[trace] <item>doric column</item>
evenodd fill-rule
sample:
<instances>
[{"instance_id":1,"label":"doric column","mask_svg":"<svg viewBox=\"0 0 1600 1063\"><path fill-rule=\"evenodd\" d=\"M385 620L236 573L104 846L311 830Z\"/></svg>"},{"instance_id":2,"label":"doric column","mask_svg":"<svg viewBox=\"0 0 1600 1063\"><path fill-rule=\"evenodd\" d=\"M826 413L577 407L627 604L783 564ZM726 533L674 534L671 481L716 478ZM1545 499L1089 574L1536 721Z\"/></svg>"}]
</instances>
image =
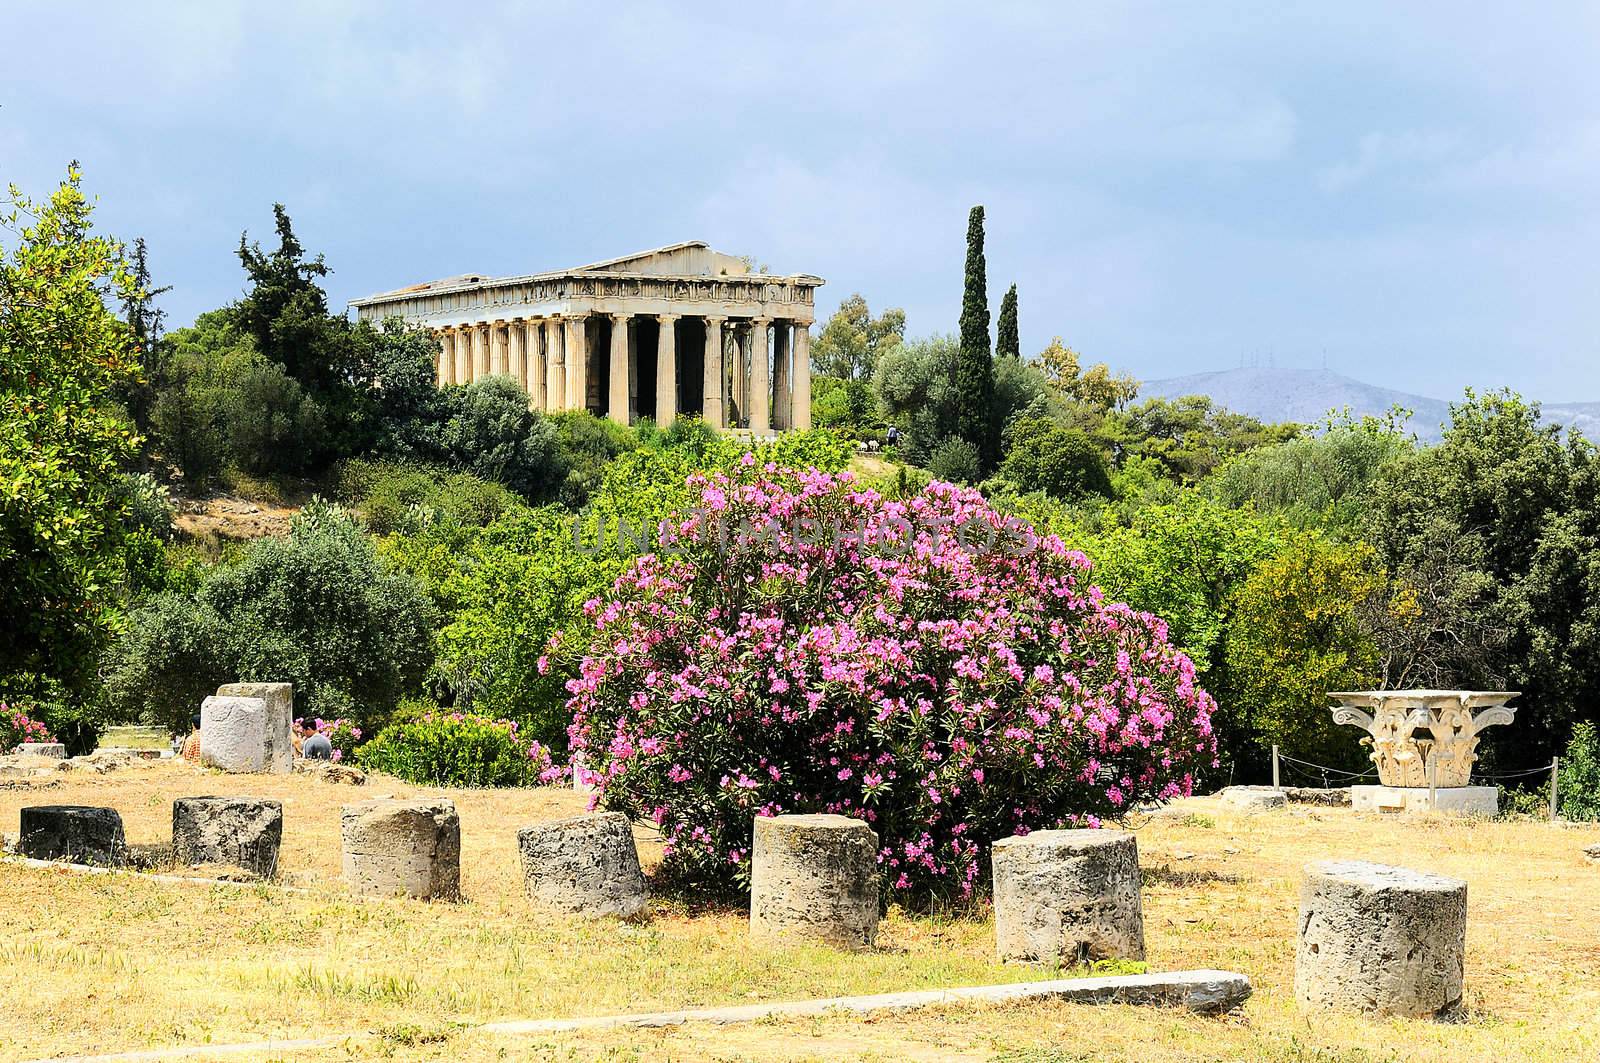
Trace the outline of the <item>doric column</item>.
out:
<instances>
[{"instance_id":1,"label":"doric column","mask_svg":"<svg viewBox=\"0 0 1600 1063\"><path fill-rule=\"evenodd\" d=\"M442 329L437 332L437 337L440 347L436 372L436 384L439 388L450 384L454 369L454 363L453 340L448 330Z\"/></svg>"},{"instance_id":2,"label":"doric column","mask_svg":"<svg viewBox=\"0 0 1600 1063\"><path fill-rule=\"evenodd\" d=\"M548 410L548 387L546 361L545 331L542 321L538 319L529 319L526 324L525 354L526 366L526 384L532 409L543 411Z\"/></svg>"},{"instance_id":3,"label":"doric column","mask_svg":"<svg viewBox=\"0 0 1600 1063\"><path fill-rule=\"evenodd\" d=\"M570 374L571 347L567 340L570 335L570 318L564 330L562 315L552 315L543 325L545 361L546 412L557 412L570 408L567 400Z\"/></svg>"},{"instance_id":4,"label":"doric column","mask_svg":"<svg viewBox=\"0 0 1600 1063\"><path fill-rule=\"evenodd\" d=\"M553 372L551 378L553 401L561 403L559 408L567 410L582 410L587 408L587 366L586 321L584 317L551 318L550 341L563 349L559 381Z\"/></svg>"},{"instance_id":5,"label":"doric column","mask_svg":"<svg viewBox=\"0 0 1600 1063\"><path fill-rule=\"evenodd\" d=\"M490 373L494 375L509 375L509 369L507 351L507 331L506 322L497 320L490 327L490 348L491 352Z\"/></svg>"},{"instance_id":6,"label":"doric column","mask_svg":"<svg viewBox=\"0 0 1600 1063\"><path fill-rule=\"evenodd\" d=\"M527 391L526 368L524 359L523 322L518 319L510 322L507 328L507 340L509 367L509 374Z\"/></svg>"},{"instance_id":7,"label":"doric column","mask_svg":"<svg viewBox=\"0 0 1600 1063\"><path fill-rule=\"evenodd\" d=\"M630 418L628 403L630 390L629 385L629 348L628 325L630 314L613 314L609 370L609 393L607 415L619 424L628 425Z\"/></svg>"},{"instance_id":8,"label":"doric column","mask_svg":"<svg viewBox=\"0 0 1600 1063\"><path fill-rule=\"evenodd\" d=\"M738 419L748 424L748 368L750 363L749 354L749 331L735 332L732 336L732 347L731 394L738 415ZM730 413L730 424L733 423Z\"/></svg>"},{"instance_id":9,"label":"doric column","mask_svg":"<svg viewBox=\"0 0 1600 1063\"><path fill-rule=\"evenodd\" d=\"M475 324L470 326L472 338L472 365L471 380L475 381L489 374L489 359L488 326L481 324Z\"/></svg>"},{"instance_id":10,"label":"doric column","mask_svg":"<svg viewBox=\"0 0 1600 1063\"><path fill-rule=\"evenodd\" d=\"M792 400L792 428L805 432L812 427L811 414L811 377L809 322L797 321L794 325Z\"/></svg>"},{"instance_id":11,"label":"doric column","mask_svg":"<svg viewBox=\"0 0 1600 1063\"><path fill-rule=\"evenodd\" d=\"M718 430L725 428L724 400L723 349L722 317L705 317L705 342L703 384L703 402L702 415L705 423Z\"/></svg>"},{"instance_id":12,"label":"doric column","mask_svg":"<svg viewBox=\"0 0 1600 1063\"><path fill-rule=\"evenodd\" d=\"M453 328L451 332L454 362L454 370L452 378L452 382L457 385L464 385L470 381L470 359L471 355L469 335L460 328Z\"/></svg>"},{"instance_id":13,"label":"doric column","mask_svg":"<svg viewBox=\"0 0 1600 1063\"><path fill-rule=\"evenodd\" d=\"M774 367L772 423L774 428L781 431L791 427L789 390L790 380L789 357L790 353L789 332L789 322L779 319L774 322L773 337Z\"/></svg>"},{"instance_id":14,"label":"doric column","mask_svg":"<svg viewBox=\"0 0 1600 1063\"><path fill-rule=\"evenodd\" d=\"M659 427L665 428L671 425L676 415L677 393L676 350L675 339L677 315L663 314L657 316L658 332L655 409L655 417Z\"/></svg>"},{"instance_id":15,"label":"doric column","mask_svg":"<svg viewBox=\"0 0 1600 1063\"><path fill-rule=\"evenodd\" d=\"M771 433L769 362L768 353L768 318L755 318L751 326L751 369L750 373L749 426L752 433L758 437L767 435Z\"/></svg>"}]
</instances>

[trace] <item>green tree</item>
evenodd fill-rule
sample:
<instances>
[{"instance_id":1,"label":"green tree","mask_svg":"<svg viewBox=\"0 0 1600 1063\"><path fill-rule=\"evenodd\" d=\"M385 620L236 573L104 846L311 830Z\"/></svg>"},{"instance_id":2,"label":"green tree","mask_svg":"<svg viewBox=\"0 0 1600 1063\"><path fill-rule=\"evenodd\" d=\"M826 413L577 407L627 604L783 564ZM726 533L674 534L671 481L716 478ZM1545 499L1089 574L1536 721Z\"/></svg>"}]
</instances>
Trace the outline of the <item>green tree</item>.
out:
<instances>
[{"instance_id":1,"label":"green tree","mask_svg":"<svg viewBox=\"0 0 1600 1063\"><path fill-rule=\"evenodd\" d=\"M186 378L179 378L158 395L152 411L152 432L161 454L175 465L191 488L199 490L210 484L222 470L228 444L222 428L223 405L221 396Z\"/></svg>"},{"instance_id":2,"label":"green tree","mask_svg":"<svg viewBox=\"0 0 1600 1063\"><path fill-rule=\"evenodd\" d=\"M997 357L1009 356L1020 357L1020 344L1018 322L1018 305L1017 286L1012 284L1002 300L996 331L995 353Z\"/></svg>"},{"instance_id":3,"label":"green tree","mask_svg":"<svg viewBox=\"0 0 1600 1063\"><path fill-rule=\"evenodd\" d=\"M1080 354L1064 344L1058 335L1040 354L1039 361L1048 380L1064 397L1103 412L1122 408L1136 397L1140 384L1129 374L1114 374L1106 363L1099 363L1083 368Z\"/></svg>"},{"instance_id":4,"label":"green tree","mask_svg":"<svg viewBox=\"0 0 1600 1063\"><path fill-rule=\"evenodd\" d=\"M127 326L107 309L108 301L132 298L136 285L116 241L91 235L91 205L81 190L76 164L47 202L33 202L13 185L0 223L12 236L10 249L0 259L0 615L0 679L19 671L55 677L79 689L89 679L97 649L109 631L111 601L122 565L125 507L117 501L120 464L135 455L138 441L131 426L113 412L112 396L136 378L138 352Z\"/></svg>"},{"instance_id":5,"label":"green tree","mask_svg":"<svg viewBox=\"0 0 1600 1063\"><path fill-rule=\"evenodd\" d=\"M860 293L855 293L842 302L823 328L811 349L812 368L817 374L847 380L871 379L881 353L901 343L904 338L906 324L905 311L897 308L886 310L876 318L872 318L867 302Z\"/></svg>"},{"instance_id":6,"label":"green tree","mask_svg":"<svg viewBox=\"0 0 1600 1063\"><path fill-rule=\"evenodd\" d=\"M133 287L121 299L124 318L140 362L140 373L122 384L118 391L140 433L148 433L157 390L162 379L165 357L164 346L161 341L165 313L155 305L156 298L171 290L170 286L155 287L151 278L146 241L141 237L135 240L128 265Z\"/></svg>"},{"instance_id":7,"label":"green tree","mask_svg":"<svg viewBox=\"0 0 1600 1063\"><path fill-rule=\"evenodd\" d=\"M974 483L979 479L981 466L976 448L963 438L953 436L946 439L933 449L928 460L928 470L935 479L964 484Z\"/></svg>"},{"instance_id":8,"label":"green tree","mask_svg":"<svg viewBox=\"0 0 1600 1063\"><path fill-rule=\"evenodd\" d=\"M1042 491L1054 498L1068 500L1090 495L1111 496L1112 488L1104 457L1092 440L1082 431L1045 418L1025 417L1012 424L1007 430L1007 454L1000 473L1023 491Z\"/></svg>"},{"instance_id":9,"label":"green tree","mask_svg":"<svg viewBox=\"0 0 1600 1063\"><path fill-rule=\"evenodd\" d=\"M344 318L331 319L325 293L318 282L330 273L321 255L308 258L283 204L276 203L272 206L279 246L271 252L263 251L259 243L249 243L247 233L242 235L237 253L251 284L251 290L231 309L241 328L254 339L258 351L279 365L316 396L332 390L341 380L344 367Z\"/></svg>"},{"instance_id":10,"label":"green tree","mask_svg":"<svg viewBox=\"0 0 1600 1063\"><path fill-rule=\"evenodd\" d=\"M445 429L444 440L458 465L482 479L498 482L530 499L556 496L564 478L559 459L556 430L542 414L529 408L527 395L512 378L497 375L478 379L461 390L459 407Z\"/></svg>"},{"instance_id":11,"label":"green tree","mask_svg":"<svg viewBox=\"0 0 1600 1063\"><path fill-rule=\"evenodd\" d=\"M962 309L960 320L960 349L955 369L956 411L956 433L974 445L985 468L991 467L997 457L998 441L992 417L994 386L994 370L990 342L984 243L984 208L980 204L970 209Z\"/></svg>"},{"instance_id":12,"label":"green tree","mask_svg":"<svg viewBox=\"0 0 1600 1063\"><path fill-rule=\"evenodd\" d=\"M935 447L947 437L957 433L958 395L953 379L959 355L958 343L953 336L937 336L908 342L890 350L880 359L874 377L874 387L886 418L906 433L903 448L906 458L914 463L924 463Z\"/></svg>"},{"instance_id":13,"label":"green tree","mask_svg":"<svg viewBox=\"0 0 1600 1063\"><path fill-rule=\"evenodd\" d=\"M1328 690L1366 689L1378 680L1378 650L1364 621L1371 608L1383 605L1385 577L1374 550L1365 543L1338 543L1310 530L1290 533L1271 557L1256 565L1233 595L1229 612L1242 621L1228 625L1224 649L1229 687L1222 695L1253 747L1253 762L1263 764L1273 743L1288 754L1320 764L1359 772L1370 764L1349 728L1335 726L1328 711Z\"/></svg>"}]
</instances>

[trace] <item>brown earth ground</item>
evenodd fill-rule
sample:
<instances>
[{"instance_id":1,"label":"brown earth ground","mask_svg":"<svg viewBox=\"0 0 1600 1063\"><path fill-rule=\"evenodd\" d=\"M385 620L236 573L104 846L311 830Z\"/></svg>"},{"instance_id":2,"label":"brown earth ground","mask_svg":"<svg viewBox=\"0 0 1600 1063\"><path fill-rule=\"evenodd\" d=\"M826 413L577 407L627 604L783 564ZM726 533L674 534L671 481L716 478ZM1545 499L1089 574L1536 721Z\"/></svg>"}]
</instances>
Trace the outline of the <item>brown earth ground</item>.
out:
<instances>
[{"instance_id":1,"label":"brown earth ground","mask_svg":"<svg viewBox=\"0 0 1600 1063\"><path fill-rule=\"evenodd\" d=\"M875 953L851 956L820 949L769 949L749 945L739 910L694 911L660 900L644 925L578 921L531 912L521 896L514 835L518 825L579 811L585 799L566 791L436 791L378 777L361 789L293 777L233 777L166 761L104 775L0 786L0 829L14 832L23 804L84 802L119 808L132 844L158 848L168 840L172 798L206 793L272 796L285 803L284 883L307 889L160 882L136 875L100 876L0 862L0 999L6 1002L0 1060L350 1032L340 1049L252 1055L248 1059L544 1060L1259 1060L1352 1063L1359 1061L1587 1060L1600 1058L1600 866L1583 859L1600 827L1379 817L1305 806L1251 815L1199 798L1139 826L1149 963L1154 971L1216 966L1249 974L1257 993L1242 1011L1220 1019L1147 1009L1046 1004L945 1009L874 1018L849 1017L515 1038L472 1032L470 1025L491 1020L605 1014L1032 979L1056 972L995 965L991 921L888 914ZM1466 1011L1457 1023L1298 1015L1292 1000L1296 898L1302 863L1331 856L1371 859L1451 874L1469 881L1469 938ZM338 806L374 796L443 793L455 800L463 818L463 903L359 902L339 891ZM637 832L647 865L659 852L649 832Z\"/></svg>"}]
</instances>

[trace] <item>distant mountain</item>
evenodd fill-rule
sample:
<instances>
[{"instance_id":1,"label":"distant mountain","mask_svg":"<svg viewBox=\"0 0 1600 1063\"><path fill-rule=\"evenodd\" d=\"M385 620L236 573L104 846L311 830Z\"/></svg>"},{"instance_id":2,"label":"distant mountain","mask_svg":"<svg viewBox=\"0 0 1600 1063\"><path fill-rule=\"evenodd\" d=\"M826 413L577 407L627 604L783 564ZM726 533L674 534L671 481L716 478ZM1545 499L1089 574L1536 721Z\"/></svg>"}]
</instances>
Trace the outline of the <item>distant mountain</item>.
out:
<instances>
[{"instance_id":1,"label":"distant mountain","mask_svg":"<svg viewBox=\"0 0 1600 1063\"><path fill-rule=\"evenodd\" d=\"M1319 423L1331 412L1348 408L1353 416L1381 416L1397 405L1413 411L1409 427L1424 442L1437 442L1449 417L1449 402L1375 386L1326 370L1253 367L1205 373L1145 382L1139 398L1172 398L1202 393L1223 407L1270 422L1292 421L1305 424ZM1542 404L1544 419L1580 429L1588 438L1600 440L1600 402Z\"/></svg>"}]
</instances>

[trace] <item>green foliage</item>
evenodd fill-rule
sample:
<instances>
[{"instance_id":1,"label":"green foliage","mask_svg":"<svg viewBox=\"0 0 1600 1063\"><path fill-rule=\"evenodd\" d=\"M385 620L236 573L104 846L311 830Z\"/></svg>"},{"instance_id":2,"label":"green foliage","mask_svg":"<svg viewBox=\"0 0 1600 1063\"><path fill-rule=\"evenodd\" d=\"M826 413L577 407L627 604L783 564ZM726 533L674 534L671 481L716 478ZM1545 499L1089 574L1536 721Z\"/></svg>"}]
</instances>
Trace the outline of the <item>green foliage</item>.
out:
<instances>
[{"instance_id":1,"label":"green foliage","mask_svg":"<svg viewBox=\"0 0 1600 1063\"><path fill-rule=\"evenodd\" d=\"M1096 445L1081 431L1046 418L1024 417L1008 428L1006 457L1000 473L1023 491L1041 491L1054 498L1068 500L1088 495L1111 496L1112 486L1104 459Z\"/></svg>"},{"instance_id":2,"label":"green foliage","mask_svg":"<svg viewBox=\"0 0 1600 1063\"><path fill-rule=\"evenodd\" d=\"M91 234L91 208L74 167L47 202L34 203L12 185L0 222L12 238L0 262L0 615L0 677L23 672L56 676L75 688L88 683L97 651L110 631L112 598L123 566L126 506L120 496L119 464L135 456L138 441L129 424L111 410L116 390L137 378L137 353L126 326L109 312L106 301L135 292L118 244Z\"/></svg>"},{"instance_id":3,"label":"green foliage","mask_svg":"<svg viewBox=\"0 0 1600 1063\"><path fill-rule=\"evenodd\" d=\"M754 456L758 464L772 463L784 467L801 469L814 468L827 472L838 472L847 467L854 453L853 444L839 434L823 429L815 429L805 432L791 432L782 434L774 441L755 447ZM722 465L727 465L735 458L732 451L724 451L720 456ZM714 467L713 462L707 461L705 467Z\"/></svg>"},{"instance_id":4,"label":"green foliage","mask_svg":"<svg viewBox=\"0 0 1600 1063\"><path fill-rule=\"evenodd\" d=\"M990 314L988 307L984 245L984 209L980 204L970 210L960 330L960 347L955 369L955 432L976 447L985 470L991 466L997 458L998 440L992 417L994 389L994 371L989 332Z\"/></svg>"},{"instance_id":5,"label":"green foliage","mask_svg":"<svg viewBox=\"0 0 1600 1063\"><path fill-rule=\"evenodd\" d=\"M1506 391L1480 397L1469 392L1465 401L1452 406L1452 421L1440 445L1411 453L1385 466L1370 494L1365 534L1389 569L1411 580L1420 596L1411 644L1439 651L1447 664L1439 680L1455 688L1522 690L1515 741L1488 737L1500 764L1515 768L1535 766L1560 750L1578 720L1593 719L1600 696L1600 676L1591 663L1600 653L1600 466L1591 443L1541 423L1539 409Z\"/></svg>"},{"instance_id":6,"label":"green foliage","mask_svg":"<svg viewBox=\"0 0 1600 1063\"><path fill-rule=\"evenodd\" d=\"M155 440L162 454L177 467L186 482L194 489L203 489L219 475L226 457L227 445L223 430L223 409L220 395L181 380L158 395L153 404L152 423Z\"/></svg>"},{"instance_id":7,"label":"green foliage","mask_svg":"<svg viewBox=\"0 0 1600 1063\"><path fill-rule=\"evenodd\" d=\"M505 487L465 473L457 473L436 467L357 459L342 464L339 474L340 498L356 507L370 531L377 535L416 534L422 529L440 523L467 528L480 528L523 506L518 497Z\"/></svg>"},{"instance_id":8,"label":"green foliage","mask_svg":"<svg viewBox=\"0 0 1600 1063\"><path fill-rule=\"evenodd\" d=\"M549 421L555 426L559 458L564 473L557 500L570 509L577 510L588 504L591 494L599 487L606 464L637 446L637 437L632 429L606 418L597 417L587 411L566 411L550 416Z\"/></svg>"},{"instance_id":9,"label":"green foliage","mask_svg":"<svg viewBox=\"0 0 1600 1063\"><path fill-rule=\"evenodd\" d=\"M1347 728L1336 726L1326 710L1328 690L1368 689L1377 682L1378 650L1363 621L1373 608L1381 608L1385 576L1370 545L1335 542L1314 532L1298 531L1288 534L1273 555L1255 566L1232 596L1228 612L1239 621L1229 624L1224 647L1229 688L1223 696L1234 709L1234 721L1257 753L1276 743L1291 755L1326 765L1360 771L1368 762Z\"/></svg>"},{"instance_id":10,"label":"green foliage","mask_svg":"<svg viewBox=\"0 0 1600 1063\"><path fill-rule=\"evenodd\" d=\"M245 472L258 475L277 473L301 474L321 466L328 425L323 408L279 365L266 363L250 367L231 382L226 407L229 452L233 461Z\"/></svg>"},{"instance_id":11,"label":"green foliage","mask_svg":"<svg viewBox=\"0 0 1600 1063\"><path fill-rule=\"evenodd\" d=\"M356 759L364 770L385 773L416 784L464 787L529 786L539 782L541 773L550 769L549 760L543 749L520 734L516 723L473 714L447 713L440 710L410 721L393 723L356 751Z\"/></svg>"},{"instance_id":12,"label":"green foliage","mask_svg":"<svg viewBox=\"0 0 1600 1063\"><path fill-rule=\"evenodd\" d=\"M1266 425L1256 419L1217 407L1205 396L1186 396L1176 400L1152 399L1129 409L1109 412L1102 436L1128 453L1161 461L1170 477L1192 484L1213 472L1232 457L1258 447L1291 439L1300 433L1297 425Z\"/></svg>"},{"instance_id":13,"label":"green foliage","mask_svg":"<svg viewBox=\"0 0 1600 1063\"><path fill-rule=\"evenodd\" d=\"M1018 320L1018 303L1017 286L1013 283L1002 300L996 330L995 354L997 359L1005 356L1020 359L1020 344Z\"/></svg>"},{"instance_id":14,"label":"green foliage","mask_svg":"<svg viewBox=\"0 0 1600 1063\"><path fill-rule=\"evenodd\" d=\"M1560 815L1569 820L1600 821L1600 732L1593 721L1581 721L1574 726L1572 736L1561 758L1557 789Z\"/></svg>"},{"instance_id":15,"label":"green foliage","mask_svg":"<svg viewBox=\"0 0 1600 1063\"><path fill-rule=\"evenodd\" d=\"M273 214L279 246L269 253L248 242L247 234L242 234L237 254L251 282L251 291L232 309L240 328L255 340L255 348L314 394L329 393L341 379L344 363L341 336L343 319L332 319L328 313L326 296L318 282L330 272L321 255L308 259L282 203L273 205Z\"/></svg>"},{"instance_id":16,"label":"green foliage","mask_svg":"<svg viewBox=\"0 0 1600 1063\"><path fill-rule=\"evenodd\" d=\"M903 451L907 459L918 464L925 462L935 446L950 435L957 434L957 391L953 382L959 353L957 341L952 336L939 336L908 342L887 352L880 358L874 377L874 387L887 419L903 431Z\"/></svg>"},{"instance_id":17,"label":"green foliage","mask_svg":"<svg viewBox=\"0 0 1600 1063\"><path fill-rule=\"evenodd\" d=\"M315 499L294 521L288 538L253 542L238 564L210 570L193 595L175 591L158 594L132 615L124 639L114 647L106 669L108 699L126 715L141 715L179 729L206 694L228 681L292 681L300 715L355 716L363 726L387 717L402 696L417 687L433 658L434 609L414 578L380 561L369 538L343 511Z\"/></svg>"},{"instance_id":18,"label":"green foliage","mask_svg":"<svg viewBox=\"0 0 1600 1063\"><path fill-rule=\"evenodd\" d=\"M1366 501L1371 485L1387 463L1412 453L1414 444L1377 420L1369 418L1360 424L1336 424L1320 435L1302 437L1253 449L1232 458L1203 483L1207 493L1232 509L1252 504L1259 512L1279 513L1296 526L1323 528L1358 534L1365 517Z\"/></svg>"},{"instance_id":19,"label":"green foliage","mask_svg":"<svg viewBox=\"0 0 1600 1063\"><path fill-rule=\"evenodd\" d=\"M559 493L562 479L555 428L541 414L529 408L527 394L509 377L496 375L478 379L462 389L459 407L445 429L445 443L459 465L480 478L500 483L529 499L553 497Z\"/></svg>"},{"instance_id":20,"label":"green foliage","mask_svg":"<svg viewBox=\"0 0 1600 1063\"><path fill-rule=\"evenodd\" d=\"M929 456L927 467L929 472L935 479L964 484L969 484L978 480L981 468L980 457L974 444L953 435L940 443Z\"/></svg>"},{"instance_id":21,"label":"green foliage","mask_svg":"<svg viewBox=\"0 0 1600 1063\"><path fill-rule=\"evenodd\" d=\"M880 355L903 341L906 323L905 312L900 309L887 310L876 318L872 317L866 301L860 293L855 293L843 301L824 326L811 349L812 366L818 375L845 381L866 381L873 376Z\"/></svg>"},{"instance_id":22,"label":"green foliage","mask_svg":"<svg viewBox=\"0 0 1600 1063\"><path fill-rule=\"evenodd\" d=\"M882 414L870 381L866 379L842 379L820 375L813 378L813 424L819 427L844 427L863 428L875 425L881 420Z\"/></svg>"},{"instance_id":23,"label":"green foliage","mask_svg":"<svg viewBox=\"0 0 1600 1063\"><path fill-rule=\"evenodd\" d=\"M173 538L175 513L169 490L148 473L123 473L118 475L114 488L116 499L115 505L125 513L125 526L131 530L143 531L157 539L165 541Z\"/></svg>"}]
</instances>

